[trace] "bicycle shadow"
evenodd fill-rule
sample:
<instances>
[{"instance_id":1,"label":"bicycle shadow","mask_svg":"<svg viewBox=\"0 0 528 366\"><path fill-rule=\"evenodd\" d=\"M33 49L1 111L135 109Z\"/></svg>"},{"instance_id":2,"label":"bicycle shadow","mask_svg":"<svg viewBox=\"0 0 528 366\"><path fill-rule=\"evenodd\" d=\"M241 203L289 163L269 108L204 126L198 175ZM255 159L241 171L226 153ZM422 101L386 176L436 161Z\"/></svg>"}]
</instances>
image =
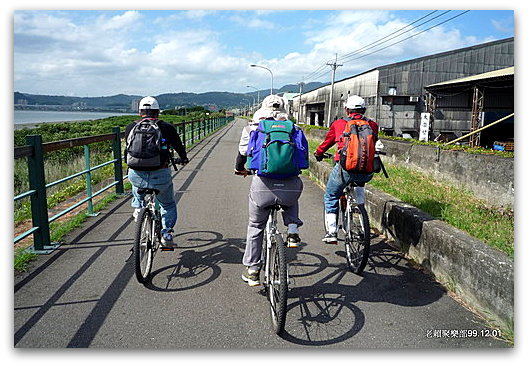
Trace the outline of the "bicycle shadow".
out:
<instances>
[{"instance_id":1,"label":"bicycle shadow","mask_svg":"<svg viewBox=\"0 0 528 366\"><path fill-rule=\"evenodd\" d=\"M424 276L423 272L415 268L398 253L393 250L383 240L371 247L372 253L367 267L360 277L350 272L344 258L342 262L331 263L322 255L305 251L305 247L301 247L294 253L289 253L293 258L290 264L290 276L293 281L289 296L286 325L282 338L289 342L301 345L315 346L332 345L353 337L365 326L365 315L362 308L370 303L386 303L412 307L425 306L434 302L444 295L445 290L428 276ZM335 252L344 257L344 253ZM297 265L296 260L302 264Z\"/></svg>"},{"instance_id":2,"label":"bicycle shadow","mask_svg":"<svg viewBox=\"0 0 528 366\"><path fill-rule=\"evenodd\" d=\"M150 279L144 286L150 290L166 292L178 292L193 289L210 283L219 277L221 273L220 264L225 263L236 264L241 263L245 239L239 238L224 238L222 234L214 231L188 231L176 235L174 239L177 244L175 251L178 255L177 259L172 259L170 265L166 265L153 271Z\"/></svg>"}]
</instances>

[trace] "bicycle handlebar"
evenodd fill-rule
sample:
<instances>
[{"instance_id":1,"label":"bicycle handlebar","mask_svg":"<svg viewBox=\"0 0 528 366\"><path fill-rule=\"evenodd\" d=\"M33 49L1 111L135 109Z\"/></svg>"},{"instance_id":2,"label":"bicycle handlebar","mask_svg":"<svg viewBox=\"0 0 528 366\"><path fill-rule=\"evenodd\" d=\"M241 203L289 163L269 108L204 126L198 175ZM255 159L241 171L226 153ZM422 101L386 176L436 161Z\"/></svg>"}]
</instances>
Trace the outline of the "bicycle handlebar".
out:
<instances>
[{"instance_id":1,"label":"bicycle handlebar","mask_svg":"<svg viewBox=\"0 0 528 366\"><path fill-rule=\"evenodd\" d=\"M174 157L174 151L172 148L169 152L169 158L173 167L175 171L178 171L176 164L183 165L184 165L188 162L188 158L186 163L183 159L179 158L181 157L175 158Z\"/></svg>"}]
</instances>

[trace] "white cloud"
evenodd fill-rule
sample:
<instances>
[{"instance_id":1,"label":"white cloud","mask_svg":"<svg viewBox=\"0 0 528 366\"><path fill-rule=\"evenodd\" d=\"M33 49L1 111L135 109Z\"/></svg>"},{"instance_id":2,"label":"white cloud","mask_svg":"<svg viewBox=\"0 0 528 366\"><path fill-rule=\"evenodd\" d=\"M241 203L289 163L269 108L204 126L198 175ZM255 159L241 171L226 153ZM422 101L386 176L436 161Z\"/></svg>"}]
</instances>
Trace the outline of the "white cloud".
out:
<instances>
[{"instance_id":1,"label":"white cloud","mask_svg":"<svg viewBox=\"0 0 528 366\"><path fill-rule=\"evenodd\" d=\"M102 31L115 30L122 30L131 26L132 26L138 22L141 16L138 11L128 11L123 14L114 16L108 20L107 17L103 16L98 20L98 26Z\"/></svg>"},{"instance_id":2,"label":"white cloud","mask_svg":"<svg viewBox=\"0 0 528 366\"><path fill-rule=\"evenodd\" d=\"M513 32L513 22L511 18L506 18L508 19L492 19L491 22L494 28L500 32L506 33L510 33Z\"/></svg>"},{"instance_id":3,"label":"white cloud","mask_svg":"<svg viewBox=\"0 0 528 366\"><path fill-rule=\"evenodd\" d=\"M257 28L266 29L270 30L275 28L275 24L273 22L261 19L258 15L266 14L268 13L260 13L253 17L249 15L234 15L229 18L236 23L245 27L252 28Z\"/></svg>"},{"instance_id":4,"label":"white cloud","mask_svg":"<svg viewBox=\"0 0 528 366\"><path fill-rule=\"evenodd\" d=\"M259 43L248 45L255 48L235 48L222 42L222 33L229 29L216 29L203 19L211 12L203 10L193 10L150 21L163 27L163 31L149 30L146 16L139 11L128 11L112 16L105 15L80 22L62 12L15 12L15 76L15 91L44 94L65 94L64 90L76 90L78 95L108 95L120 93L139 94L157 94L181 91L202 92L216 90L247 92L246 84L266 88L269 84L269 73L248 66L253 62L273 69L275 87L298 82L316 70L320 81L330 81L330 67L324 64L334 59L336 52L341 58L409 24L388 11L346 11L331 13L325 18L307 19L303 24L318 24L311 30L299 29L298 34L305 36L301 52L294 42L284 55L276 55L261 51ZM391 46L394 42L409 36L412 32L366 51L371 52L382 47L390 46L380 52L360 58L365 52L350 56L338 70L337 77L347 77L381 65L478 43L485 40L461 34L459 30L444 25L419 36ZM277 24L267 22L268 11L260 12L237 12L230 15L230 21L264 30ZM288 35L275 28L280 39L288 39ZM191 18L192 27L188 28L180 21Z\"/></svg>"}]
</instances>

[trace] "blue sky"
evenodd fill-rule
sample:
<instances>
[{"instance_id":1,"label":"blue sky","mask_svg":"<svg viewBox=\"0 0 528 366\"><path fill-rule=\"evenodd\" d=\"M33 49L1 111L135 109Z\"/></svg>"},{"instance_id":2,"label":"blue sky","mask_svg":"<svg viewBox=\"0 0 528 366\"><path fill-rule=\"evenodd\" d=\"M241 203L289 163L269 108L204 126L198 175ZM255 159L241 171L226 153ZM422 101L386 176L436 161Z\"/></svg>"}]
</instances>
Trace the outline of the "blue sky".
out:
<instances>
[{"instance_id":1,"label":"blue sky","mask_svg":"<svg viewBox=\"0 0 528 366\"><path fill-rule=\"evenodd\" d=\"M325 64L337 56L342 66L337 69L336 80L363 72L381 65L514 36L514 10L468 10L397 10L369 9L353 10L216 10L204 8L184 11L90 10L79 11L23 10L13 9L13 90L26 93L83 96L115 95L119 93L144 95L177 92L198 92L215 91L248 92L247 84L262 89L270 89L271 74L265 70L248 66L254 62L273 70L274 86L313 81L329 82L331 77L330 67ZM348 54L388 36L390 40L343 59Z\"/></svg>"}]
</instances>

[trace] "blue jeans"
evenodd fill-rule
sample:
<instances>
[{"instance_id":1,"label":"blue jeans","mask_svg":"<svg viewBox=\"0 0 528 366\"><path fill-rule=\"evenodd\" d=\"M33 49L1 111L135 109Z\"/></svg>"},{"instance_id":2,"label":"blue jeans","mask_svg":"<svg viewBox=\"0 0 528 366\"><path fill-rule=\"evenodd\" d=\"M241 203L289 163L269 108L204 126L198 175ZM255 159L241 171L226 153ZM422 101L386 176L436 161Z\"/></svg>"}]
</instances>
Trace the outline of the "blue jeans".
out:
<instances>
[{"instance_id":1,"label":"blue jeans","mask_svg":"<svg viewBox=\"0 0 528 366\"><path fill-rule=\"evenodd\" d=\"M337 214L339 209L338 201L342 194L345 187L351 182L362 183L366 183L372 179L373 173L368 174L350 173L343 169L339 163L336 163L328 179L324 196L325 213L330 213Z\"/></svg>"},{"instance_id":2,"label":"blue jeans","mask_svg":"<svg viewBox=\"0 0 528 366\"><path fill-rule=\"evenodd\" d=\"M133 208L138 208L143 207L144 198L145 194L138 194L138 188L150 188L157 189L161 192L157 195L157 200L160 205L160 211L162 222L162 232L168 232L172 230L176 223L177 217L177 210L173 192L173 186L171 172L170 168L165 168L153 171L140 171L129 169L128 178L132 185L132 189L133 199L131 204Z\"/></svg>"}]
</instances>

